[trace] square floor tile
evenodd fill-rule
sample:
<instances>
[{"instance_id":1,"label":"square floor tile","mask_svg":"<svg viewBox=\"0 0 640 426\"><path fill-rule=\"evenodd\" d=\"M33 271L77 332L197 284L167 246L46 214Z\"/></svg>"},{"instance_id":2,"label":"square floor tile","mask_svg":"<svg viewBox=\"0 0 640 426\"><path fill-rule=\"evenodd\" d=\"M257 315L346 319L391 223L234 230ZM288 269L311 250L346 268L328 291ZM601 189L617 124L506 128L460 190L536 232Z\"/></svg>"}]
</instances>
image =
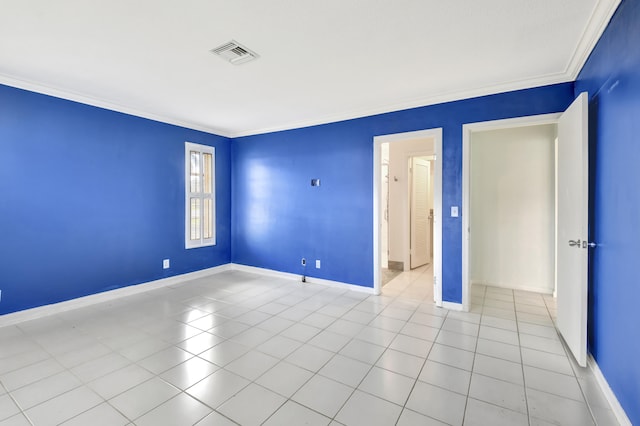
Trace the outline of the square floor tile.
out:
<instances>
[{"instance_id":1,"label":"square floor tile","mask_svg":"<svg viewBox=\"0 0 640 426\"><path fill-rule=\"evenodd\" d=\"M371 368L370 364L364 363L342 355L337 354L327 362L317 373L339 382L355 388L362 380Z\"/></svg>"},{"instance_id":2,"label":"square floor tile","mask_svg":"<svg viewBox=\"0 0 640 426\"><path fill-rule=\"evenodd\" d=\"M465 426L484 426L488 425L495 426L528 426L529 423L527 415L494 405L489 404L469 397L466 408L464 423Z\"/></svg>"},{"instance_id":3,"label":"square floor tile","mask_svg":"<svg viewBox=\"0 0 640 426\"><path fill-rule=\"evenodd\" d=\"M395 426L450 426L445 423L439 421L435 419L405 408L399 418Z\"/></svg>"},{"instance_id":4,"label":"square floor tile","mask_svg":"<svg viewBox=\"0 0 640 426\"><path fill-rule=\"evenodd\" d=\"M105 399L109 399L153 377L153 374L139 366L132 364L101 377L89 383L88 386Z\"/></svg>"},{"instance_id":5,"label":"square floor tile","mask_svg":"<svg viewBox=\"0 0 640 426\"><path fill-rule=\"evenodd\" d=\"M253 381L279 362L279 359L258 351L250 351L229 364L224 368L245 378Z\"/></svg>"},{"instance_id":6,"label":"square floor tile","mask_svg":"<svg viewBox=\"0 0 640 426\"><path fill-rule=\"evenodd\" d=\"M88 425L95 426L121 426L128 425L130 421L110 405L107 403L103 403L70 419L62 424L64 426L84 426Z\"/></svg>"},{"instance_id":7,"label":"square floor tile","mask_svg":"<svg viewBox=\"0 0 640 426\"><path fill-rule=\"evenodd\" d=\"M433 346L429 354L428 359L434 361L446 364L455 367L471 371L475 354L472 352L459 349L452 347L441 345L436 343Z\"/></svg>"},{"instance_id":8,"label":"square floor tile","mask_svg":"<svg viewBox=\"0 0 640 426\"><path fill-rule=\"evenodd\" d=\"M313 376L312 372L284 361L282 361L258 378L255 382L262 386L278 393L286 397L290 397L305 383Z\"/></svg>"},{"instance_id":9,"label":"square floor tile","mask_svg":"<svg viewBox=\"0 0 640 426\"><path fill-rule=\"evenodd\" d=\"M46 359L36 363L7 373L0 376L0 380L6 389L10 391L18 389L23 386L33 383L57 373L62 372L65 368L59 363L52 359Z\"/></svg>"},{"instance_id":10,"label":"square floor tile","mask_svg":"<svg viewBox=\"0 0 640 426\"><path fill-rule=\"evenodd\" d=\"M458 333L444 330L441 330L436 338L435 342L443 345L450 346L469 351L475 351L477 342L477 338L473 336Z\"/></svg>"},{"instance_id":11,"label":"square floor tile","mask_svg":"<svg viewBox=\"0 0 640 426\"><path fill-rule=\"evenodd\" d=\"M181 393L150 411L135 421L136 426L177 426L190 425L194 424L212 412L210 408L185 393Z\"/></svg>"},{"instance_id":12,"label":"square floor tile","mask_svg":"<svg viewBox=\"0 0 640 426\"><path fill-rule=\"evenodd\" d=\"M4 420L0 420L0 426L32 426L32 423L22 414L17 414Z\"/></svg>"},{"instance_id":13,"label":"square floor tile","mask_svg":"<svg viewBox=\"0 0 640 426\"><path fill-rule=\"evenodd\" d=\"M18 407L9 395L5 394L5 395L0 396L0 421L12 417L17 414L22 410Z\"/></svg>"},{"instance_id":14,"label":"square floor tile","mask_svg":"<svg viewBox=\"0 0 640 426\"><path fill-rule=\"evenodd\" d=\"M585 402L582 391L576 378L573 376L566 375L525 365L524 367L525 381L527 388L535 389L541 391L554 394L563 397L573 399L580 402Z\"/></svg>"},{"instance_id":15,"label":"square floor tile","mask_svg":"<svg viewBox=\"0 0 640 426\"><path fill-rule=\"evenodd\" d=\"M352 388L319 375L315 375L300 389L292 396L293 400L328 417L333 418L352 393L354 388Z\"/></svg>"},{"instance_id":16,"label":"square floor tile","mask_svg":"<svg viewBox=\"0 0 640 426\"><path fill-rule=\"evenodd\" d=\"M355 338L361 340L381 346L386 347L393 341L397 334L396 333L369 326L365 326L358 334Z\"/></svg>"},{"instance_id":17,"label":"square floor tile","mask_svg":"<svg viewBox=\"0 0 640 426\"><path fill-rule=\"evenodd\" d=\"M298 425L319 426L325 426L329 424L331 420L327 417L305 407L293 401L289 400L272 415L263 425L268 426Z\"/></svg>"},{"instance_id":18,"label":"square floor tile","mask_svg":"<svg viewBox=\"0 0 640 426\"><path fill-rule=\"evenodd\" d=\"M248 380L226 370L221 369L186 390L186 392L200 401L215 409L250 383Z\"/></svg>"},{"instance_id":19,"label":"square floor tile","mask_svg":"<svg viewBox=\"0 0 640 426\"><path fill-rule=\"evenodd\" d=\"M298 341L279 335L275 335L255 348L259 351L280 359L284 358L302 345L302 343Z\"/></svg>"},{"instance_id":20,"label":"square floor tile","mask_svg":"<svg viewBox=\"0 0 640 426\"><path fill-rule=\"evenodd\" d=\"M425 340L434 341L438 335L439 329L432 327L409 322L407 322L399 333L409 336Z\"/></svg>"},{"instance_id":21,"label":"square floor tile","mask_svg":"<svg viewBox=\"0 0 640 426\"><path fill-rule=\"evenodd\" d=\"M244 345L228 340L217 345L199 355L199 357L204 359L217 365L223 367L243 355L251 349Z\"/></svg>"},{"instance_id":22,"label":"square floor tile","mask_svg":"<svg viewBox=\"0 0 640 426\"><path fill-rule=\"evenodd\" d=\"M87 387L82 386L60 395L43 403L25 411L28 418L36 425L40 426L57 425L83 412L104 402L105 401Z\"/></svg>"},{"instance_id":23,"label":"square floor tile","mask_svg":"<svg viewBox=\"0 0 640 426\"><path fill-rule=\"evenodd\" d=\"M559 424L569 426L584 426L595 425L594 421L588 409L586 404L562 397L531 389L527 390L527 398L530 416L546 420L554 424Z\"/></svg>"},{"instance_id":24,"label":"square floor tile","mask_svg":"<svg viewBox=\"0 0 640 426\"><path fill-rule=\"evenodd\" d=\"M479 332L479 337L483 339L490 340L513 345L519 345L519 340L517 332L506 330L501 328L497 328L481 325Z\"/></svg>"},{"instance_id":25,"label":"square floor tile","mask_svg":"<svg viewBox=\"0 0 640 426\"><path fill-rule=\"evenodd\" d=\"M342 355L370 364L375 364L385 350L385 347L354 339L342 348L339 353Z\"/></svg>"},{"instance_id":26,"label":"square floor tile","mask_svg":"<svg viewBox=\"0 0 640 426\"><path fill-rule=\"evenodd\" d=\"M211 374L219 368L219 367L207 361L197 357L194 357L176 366L160 375L161 378L182 390L187 389Z\"/></svg>"},{"instance_id":27,"label":"square floor tile","mask_svg":"<svg viewBox=\"0 0 640 426\"><path fill-rule=\"evenodd\" d=\"M420 374L418 379L429 384L438 386L451 391L459 393L463 395L467 395L469 390L469 385L471 376L471 372L434 361L427 360Z\"/></svg>"},{"instance_id":28,"label":"square floor tile","mask_svg":"<svg viewBox=\"0 0 640 426\"><path fill-rule=\"evenodd\" d=\"M458 425L462 424L463 416L466 403L466 397L457 393L419 381L415 385L411 393L405 407L422 414L452 425Z\"/></svg>"},{"instance_id":29,"label":"square floor tile","mask_svg":"<svg viewBox=\"0 0 640 426\"><path fill-rule=\"evenodd\" d=\"M192 354L197 355L211 348L224 341L225 339L222 337L205 332L180 342L177 346Z\"/></svg>"},{"instance_id":30,"label":"square floor tile","mask_svg":"<svg viewBox=\"0 0 640 426\"><path fill-rule=\"evenodd\" d=\"M525 390L523 385L518 385L489 377L473 373L469 390L469 397L473 398L525 414L527 413L527 407L526 403Z\"/></svg>"},{"instance_id":31,"label":"square floor tile","mask_svg":"<svg viewBox=\"0 0 640 426\"><path fill-rule=\"evenodd\" d=\"M520 363L521 361L521 354L520 347L512 345L479 338L476 349L476 353L482 354L506 360L508 361Z\"/></svg>"},{"instance_id":32,"label":"square floor tile","mask_svg":"<svg viewBox=\"0 0 640 426\"><path fill-rule=\"evenodd\" d=\"M335 333L326 330L321 332L317 335L312 338L308 343L326 350L334 352L337 352L345 346L351 339L350 337Z\"/></svg>"},{"instance_id":33,"label":"square floor tile","mask_svg":"<svg viewBox=\"0 0 640 426\"><path fill-rule=\"evenodd\" d=\"M391 402L400 406L404 406L416 380L394 372L376 367L373 367L358 387L361 390Z\"/></svg>"},{"instance_id":34,"label":"square floor tile","mask_svg":"<svg viewBox=\"0 0 640 426\"><path fill-rule=\"evenodd\" d=\"M322 331L320 328L315 327L300 323L297 323L288 328L280 333L280 335L302 342L306 342Z\"/></svg>"},{"instance_id":35,"label":"square floor tile","mask_svg":"<svg viewBox=\"0 0 640 426\"><path fill-rule=\"evenodd\" d=\"M333 352L316 347L309 344L305 344L295 351L285 359L288 362L316 373L330 358L334 356Z\"/></svg>"},{"instance_id":36,"label":"square floor tile","mask_svg":"<svg viewBox=\"0 0 640 426\"><path fill-rule=\"evenodd\" d=\"M387 349L377 361L376 366L410 377L415 378L420 372L425 360L422 358L392 349Z\"/></svg>"},{"instance_id":37,"label":"square floor tile","mask_svg":"<svg viewBox=\"0 0 640 426\"><path fill-rule=\"evenodd\" d=\"M63 371L54 375L39 381L23 387L11 393L14 399L18 402L23 410L30 408L57 396L78 387L82 384L79 379L68 371ZM0 413L4 413L4 410L0 406ZM3 416L0 414L0 418Z\"/></svg>"},{"instance_id":38,"label":"square floor tile","mask_svg":"<svg viewBox=\"0 0 640 426\"><path fill-rule=\"evenodd\" d=\"M215 411L213 412L200 421L193 426L237 426L237 424L221 414Z\"/></svg>"},{"instance_id":39,"label":"square floor tile","mask_svg":"<svg viewBox=\"0 0 640 426\"><path fill-rule=\"evenodd\" d=\"M419 357L426 358L433 345L433 342L404 335L398 334L394 340L389 346L389 348Z\"/></svg>"},{"instance_id":40,"label":"square floor tile","mask_svg":"<svg viewBox=\"0 0 640 426\"><path fill-rule=\"evenodd\" d=\"M193 357L193 354L174 346L165 349L139 361L137 364L154 373L159 374L172 368L180 364Z\"/></svg>"},{"instance_id":41,"label":"square floor tile","mask_svg":"<svg viewBox=\"0 0 640 426\"><path fill-rule=\"evenodd\" d=\"M268 418L280 407L285 403L285 398L256 384L250 384L216 409L222 414L239 424L249 426L262 424Z\"/></svg>"},{"instance_id":42,"label":"square floor tile","mask_svg":"<svg viewBox=\"0 0 640 426\"><path fill-rule=\"evenodd\" d=\"M481 354L476 354L472 372L520 385L524 384L523 375L523 368L522 364L491 357Z\"/></svg>"},{"instance_id":43,"label":"square floor tile","mask_svg":"<svg viewBox=\"0 0 640 426\"><path fill-rule=\"evenodd\" d=\"M360 424L370 426L385 426L395 424L401 413L402 407L363 392L356 390L336 416L336 420L347 425L353 425Z\"/></svg>"},{"instance_id":44,"label":"square floor tile","mask_svg":"<svg viewBox=\"0 0 640 426\"><path fill-rule=\"evenodd\" d=\"M178 394L180 391L176 388L165 382L159 378L155 377L117 396L109 401L116 409L125 415L130 419L136 419L156 407Z\"/></svg>"},{"instance_id":45,"label":"square floor tile","mask_svg":"<svg viewBox=\"0 0 640 426\"><path fill-rule=\"evenodd\" d=\"M523 364L560 373L568 375L574 375L573 370L567 356L563 355L559 355L547 352L526 348L521 349Z\"/></svg>"}]
</instances>

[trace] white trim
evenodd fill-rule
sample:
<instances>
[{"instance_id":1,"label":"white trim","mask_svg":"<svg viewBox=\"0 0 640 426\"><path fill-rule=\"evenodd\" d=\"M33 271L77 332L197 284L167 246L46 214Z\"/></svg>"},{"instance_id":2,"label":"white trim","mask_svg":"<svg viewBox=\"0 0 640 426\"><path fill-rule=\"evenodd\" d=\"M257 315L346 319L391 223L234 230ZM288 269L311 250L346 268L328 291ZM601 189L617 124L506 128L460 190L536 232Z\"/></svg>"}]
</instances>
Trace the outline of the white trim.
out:
<instances>
[{"instance_id":1,"label":"white trim","mask_svg":"<svg viewBox=\"0 0 640 426\"><path fill-rule=\"evenodd\" d=\"M16 312L3 315L0 315L0 327L7 326L56 314L96 304L161 288L183 284L188 281L228 271L240 271L295 281L300 280L300 275L238 264L229 263L223 265L138 284L132 285L61 302ZM372 288L318 278L306 277L307 283L339 288L370 294L374 293Z\"/></svg>"},{"instance_id":2,"label":"white trim","mask_svg":"<svg viewBox=\"0 0 640 426\"><path fill-rule=\"evenodd\" d=\"M473 132L494 130L528 126L535 125L556 124L562 113L546 114L480 122L463 124L462 175L462 276L462 305L465 311L469 311L471 302L470 295L469 256L469 225L470 181L470 150L471 136Z\"/></svg>"},{"instance_id":3,"label":"white trim","mask_svg":"<svg viewBox=\"0 0 640 426\"><path fill-rule=\"evenodd\" d=\"M184 171L185 185L185 218L184 222L185 230L185 248L188 249L212 246L216 246L216 237L217 233L216 222L216 181L215 177L216 171L216 162L215 147L207 145L185 142L185 148L184 161L185 167ZM201 183L202 186L201 191L192 193L190 190L190 170L191 166L190 161L190 155L192 151L200 154L200 168L204 174L204 154L210 154L212 158L211 177L211 195L204 193L204 178ZM199 198L201 202L201 209L200 240L190 240L191 225L190 214L190 198ZM212 238L204 238L204 222L203 218L204 210L204 201L211 198L212 206Z\"/></svg>"},{"instance_id":4,"label":"white trim","mask_svg":"<svg viewBox=\"0 0 640 426\"><path fill-rule=\"evenodd\" d=\"M274 270L239 264L230 264L232 270L250 273L293 281L301 281L301 275L297 274L282 272ZM316 284L360 292L370 294L374 294L374 289L370 287L366 287L352 284L306 276L306 283L312 284Z\"/></svg>"},{"instance_id":5,"label":"white trim","mask_svg":"<svg viewBox=\"0 0 640 426\"><path fill-rule=\"evenodd\" d=\"M381 291L380 264L381 266L380 217L381 200L380 196L381 176L381 147L382 143L424 138L433 138L434 172L434 228L433 232L434 246L433 260L434 288L434 299L437 306L442 306L442 155L443 133L442 128L423 130L392 134L375 136L373 142L374 148L373 165L373 262L374 294L379 295Z\"/></svg>"},{"instance_id":6,"label":"white trim","mask_svg":"<svg viewBox=\"0 0 640 426\"><path fill-rule=\"evenodd\" d=\"M457 303L444 301L441 307L449 310L458 311L466 311L461 303Z\"/></svg>"},{"instance_id":7,"label":"white trim","mask_svg":"<svg viewBox=\"0 0 640 426\"><path fill-rule=\"evenodd\" d=\"M568 64L566 74L570 77L572 81L576 80L580 72L597 43L605 30L622 0L598 0L592 13L585 29Z\"/></svg>"},{"instance_id":8,"label":"white trim","mask_svg":"<svg viewBox=\"0 0 640 426\"><path fill-rule=\"evenodd\" d=\"M68 90L31 81L17 78L7 75L0 74L0 83L8 86L75 102L146 119L177 126L183 127L229 138L233 137L229 131L188 120L184 120L176 118L141 110L136 108L85 95Z\"/></svg>"},{"instance_id":9,"label":"white trim","mask_svg":"<svg viewBox=\"0 0 640 426\"><path fill-rule=\"evenodd\" d=\"M112 300L182 283L191 280L227 271L231 269L230 264L226 264L214 267L143 283L128 286L102 292L61 302L2 315L0 315L0 327L6 326L47 316Z\"/></svg>"},{"instance_id":10,"label":"white trim","mask_svg":"<svg viewBox=\"0 0 640 426\"><path fill-rule=\"evenodd\" d=\"M595 379L609 404L616 418L621 426L632 426L632 424L618 400L600 369L596 361L591 354L588 354L587 361L588 365L592 371Z\"/></svg>"}]
</instances>

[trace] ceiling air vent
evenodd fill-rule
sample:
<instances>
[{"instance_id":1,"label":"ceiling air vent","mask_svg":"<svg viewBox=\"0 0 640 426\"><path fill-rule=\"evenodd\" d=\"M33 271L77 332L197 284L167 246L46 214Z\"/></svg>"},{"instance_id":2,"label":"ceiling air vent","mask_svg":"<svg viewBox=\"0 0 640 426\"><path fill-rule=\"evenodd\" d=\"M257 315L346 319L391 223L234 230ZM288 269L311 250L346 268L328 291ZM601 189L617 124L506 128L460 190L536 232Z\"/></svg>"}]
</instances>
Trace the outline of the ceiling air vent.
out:
<instances>
[{"instance_id":1,"label":"ceiling air vent","mask_svg":"<svg viewBox=\"0 0 640 426\"><path fill-rule=\"evenodd\" d=\"M232 40L229 42L222 45L211 50L211 52L230 62L235 65L241 64L258 58L258 55L254 52L236 42Z\"/></svg>"}]
</instances>

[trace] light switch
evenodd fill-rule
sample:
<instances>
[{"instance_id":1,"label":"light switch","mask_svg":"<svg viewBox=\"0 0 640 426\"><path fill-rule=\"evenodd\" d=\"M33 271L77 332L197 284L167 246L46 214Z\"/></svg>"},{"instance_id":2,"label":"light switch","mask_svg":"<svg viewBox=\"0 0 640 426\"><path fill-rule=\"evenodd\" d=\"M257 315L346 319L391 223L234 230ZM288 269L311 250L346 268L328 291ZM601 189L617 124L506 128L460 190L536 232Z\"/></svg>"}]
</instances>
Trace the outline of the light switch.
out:
<instances>
[{"instance_id":1,"label":"light switch","mask_svg":"<svg viewBox=\"0 0 640 426\"><path fill-rule=\"evenodd\" d=\"M458 206L451 206L451 217L458 217L459 215L459 210Z\"/></svg>"}]
</instances>

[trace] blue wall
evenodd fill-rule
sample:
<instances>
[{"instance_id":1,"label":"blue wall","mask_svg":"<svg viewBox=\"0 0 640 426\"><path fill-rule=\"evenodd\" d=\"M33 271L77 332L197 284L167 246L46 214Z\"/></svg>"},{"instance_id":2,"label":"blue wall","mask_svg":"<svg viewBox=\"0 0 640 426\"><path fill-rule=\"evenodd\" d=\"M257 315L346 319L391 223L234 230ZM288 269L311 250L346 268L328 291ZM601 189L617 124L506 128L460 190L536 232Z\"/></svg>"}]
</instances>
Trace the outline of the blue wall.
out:
<instances>
[{"instance_id":1,"label":"blue wall","mask_svg":"<svg viewBox=\"0 0 640 426\"><path fill-rule=\"evenodd\" d=\"M640 324L640 280L638 272L638 263L640 259L640 50L640 0L625 0L621 4L581 72L576 83L576 94L587 90L590 95L590 132L592 164L591 200L591 239L599 244L591 256L590 318L589 337L590 350L611 387L633 424L640 424L640 339L637 329Z\"/></svg>"},{"instance_id":2,"label":"blue wall","mask_svg":"<svg viewBox=\"0 0 640 426\"><path fill-rule=\"evenodd\" d=\"M228 263L230 258L230 140L220 137L0 85L0 288L2 295L0 314L53 303L107 290ZM217 218L217 247L184 250L184 141L216 146ZM171 269L162 270L163 258L171 258Z\"/></svg>"},{"instance_id":3,"label":"blue wall","mask_svg":"<svg viewBox=\"0 0 640 426\"><path fill-rule=\"evenodd\" d=\"M300 261L302 256L312 260L306 267L306 275L369 287L373 287L373 136L443 127L443 300L461 303L461 217L453 218L447 216L451 206L461 206L462 125L466 123L564 111L574 98L573 83L567 83L429 106L324 125L234 139L232 145L233 210L232 215L232 261L237 263L299 274L304 273ZM310 187L311 178L321 178L321 187ZM322 259L322 269L314 269L313 259Z\"/></svg>"}]
</instances>

